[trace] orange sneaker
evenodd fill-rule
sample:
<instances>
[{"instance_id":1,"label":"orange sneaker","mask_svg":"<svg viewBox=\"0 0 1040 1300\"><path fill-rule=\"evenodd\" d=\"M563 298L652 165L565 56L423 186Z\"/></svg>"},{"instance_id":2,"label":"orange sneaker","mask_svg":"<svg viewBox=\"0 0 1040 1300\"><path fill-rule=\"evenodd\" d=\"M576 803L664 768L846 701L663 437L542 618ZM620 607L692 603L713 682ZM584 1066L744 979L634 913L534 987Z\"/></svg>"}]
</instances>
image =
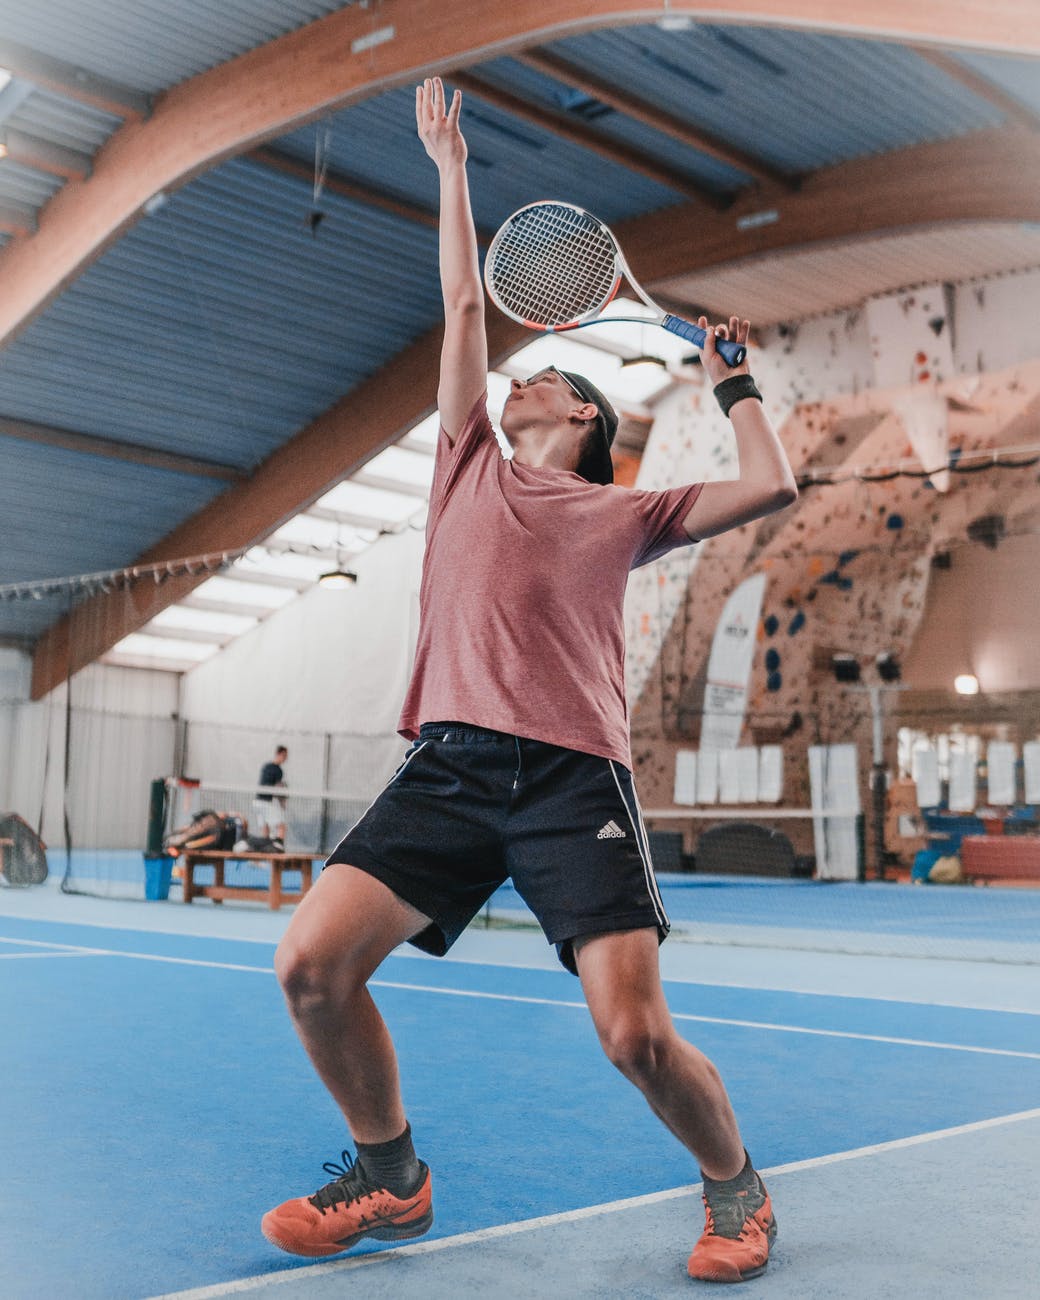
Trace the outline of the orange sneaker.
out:
<instances>
[{"instance_id":1,"label":"orange sneaker","mask_svg":"<svg viewBox=\"0 0 1040 1300\"><path fill-rule=\"evenodd\" d=\"M703 1199L706 1210L706 1226L688 1261L688 1276L700 1280L718 1282L740 1282L761 1274L767 1266L771 1244L778 1231L769 1196L759 1175L754 1172L755 1186L737 1191L731 1190L731 1185L715 1183L705 1180Z\"/></svg>"},{"instance_id":2,"label":"orange sneaker","mask_svg":"<svg viewBox=\"0 0 1040 1300\"><path fill-rule=\"evenodd\" d=\"M325 1257L345 1252L366 1236L389 1241L421 1236L429 1230L433 1222L430 1170L420 1161L422 1179L415 1193L399 1198L388 1190L369 1183L361 1167L343 1151L343 1168L331 1162L324 1164L325 1171L337 1177L310 1197L288 1200L265 1214L261 1224L262 1233L272 1244L289 1253L311 1257Z\"/></svg>"}]
</instances>

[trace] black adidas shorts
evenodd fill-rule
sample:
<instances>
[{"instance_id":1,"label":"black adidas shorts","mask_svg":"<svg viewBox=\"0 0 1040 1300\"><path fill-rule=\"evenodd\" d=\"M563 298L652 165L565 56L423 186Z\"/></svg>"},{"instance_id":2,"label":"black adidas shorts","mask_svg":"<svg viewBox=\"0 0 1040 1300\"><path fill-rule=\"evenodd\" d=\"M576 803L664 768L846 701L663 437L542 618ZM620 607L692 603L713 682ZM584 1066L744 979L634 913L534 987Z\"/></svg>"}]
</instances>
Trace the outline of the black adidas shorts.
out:
<instances>
[{"instance_id":1,"label":"black adidas shorts","mask_svg":"<svg viewBox=\"0 0 1040 1300\"><path fill-rule=\"evenodd\" d=\"M655 926L662 941L670 929L655 878L631 773L617 761L461 723L426 723L386 788L329 857L327 865L346 862L372 875L433 921L411 941L424 951L443 956L498 887L510 876L566 968L576 974L571 940L583 935Z\"/></svg>"}]
</instances>

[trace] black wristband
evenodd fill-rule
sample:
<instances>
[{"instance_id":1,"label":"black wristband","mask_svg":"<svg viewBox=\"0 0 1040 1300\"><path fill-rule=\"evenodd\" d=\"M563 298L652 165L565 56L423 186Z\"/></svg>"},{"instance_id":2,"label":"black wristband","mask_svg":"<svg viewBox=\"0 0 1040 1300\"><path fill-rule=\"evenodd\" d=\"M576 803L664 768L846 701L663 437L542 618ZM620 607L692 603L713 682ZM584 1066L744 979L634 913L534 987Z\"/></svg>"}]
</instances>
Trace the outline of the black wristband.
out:
<instances>
[{"instance_id":1,"label":"black wristband","mask_svg":"<svg viewBox=\"0 0 1040 1300\"><path fill-rule=\"evenodd\" d=\"M725 379L713 388L714 394L724 415L728 417L730 410L735 403L745 398L753 398L762 403L763 399L751 375L747 374L740 374Z\"/></svg>"}]
</instances>

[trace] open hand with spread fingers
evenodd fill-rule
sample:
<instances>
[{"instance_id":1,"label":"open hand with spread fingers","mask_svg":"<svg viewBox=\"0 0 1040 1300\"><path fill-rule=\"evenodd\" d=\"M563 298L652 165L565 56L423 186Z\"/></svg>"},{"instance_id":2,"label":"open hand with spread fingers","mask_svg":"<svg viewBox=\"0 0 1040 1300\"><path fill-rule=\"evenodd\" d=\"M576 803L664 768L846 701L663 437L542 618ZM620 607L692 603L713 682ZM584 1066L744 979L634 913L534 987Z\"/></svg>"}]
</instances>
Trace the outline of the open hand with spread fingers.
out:
<instances>
[{"instance_id":1,"label":"open hand with spread fingers","mask_svg":"<svg viewBox=\"0 0 1040 1300\"><path fill-rule=\"evenodd\" d=\"M450 105L446 109L444 85L440 77L425 79L423 84L416 87L416 111L417 131L430 158L439 166L452 162L465 163L467 156L467 147L459 126L459 118L462 100L462 92L456 88Z\"/></svg>"}]
</instances>

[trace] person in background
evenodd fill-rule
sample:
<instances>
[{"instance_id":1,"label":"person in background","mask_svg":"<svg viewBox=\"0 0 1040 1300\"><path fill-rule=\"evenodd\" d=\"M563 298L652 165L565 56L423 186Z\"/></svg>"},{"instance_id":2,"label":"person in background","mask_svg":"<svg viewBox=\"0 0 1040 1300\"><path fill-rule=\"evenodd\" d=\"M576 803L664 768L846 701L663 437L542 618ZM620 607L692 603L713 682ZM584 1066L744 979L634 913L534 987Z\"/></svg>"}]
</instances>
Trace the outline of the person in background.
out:
<instances>
[{"instance_id":1,"label":"person in background","mask_svg":"<svg viewBox=\"0 0 1040 1300\"><path fill-rule=\"evenodd\" d=\"M273 839L279 850L284 848L286 834L285 799L270 793L269 789L255 793L253 804L253 836ZM264 763L259 774L258 787L286 787L283 766L288 757L288 749L282 744L276 748L273 760Z\"/></svg>"}]
</instances>

